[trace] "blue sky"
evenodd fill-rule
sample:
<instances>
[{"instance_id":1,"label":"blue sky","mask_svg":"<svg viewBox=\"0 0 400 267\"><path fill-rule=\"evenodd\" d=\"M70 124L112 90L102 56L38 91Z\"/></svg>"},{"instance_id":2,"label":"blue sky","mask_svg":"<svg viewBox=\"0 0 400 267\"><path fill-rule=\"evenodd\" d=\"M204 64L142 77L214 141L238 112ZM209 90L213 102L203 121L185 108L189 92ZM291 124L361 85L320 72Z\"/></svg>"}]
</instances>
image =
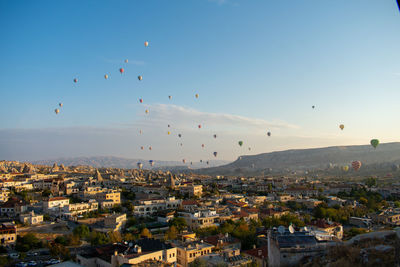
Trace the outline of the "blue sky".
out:
<instances>
[{"instance_id":1,"label":"blue sky","mask_svg":"<svg viewBox=\"0 0 400 267\"><path fill-rule=\"evenodd\" d=\"M0 2L0 25L2 32L0 47L0 158L23 160L79 156L108 155L149 159L207 159L217 150L221 159L232 160L243 154L253 154L285 149L368 143L371 138L378 138L383 142L398 141L400 134L400 55L397 50L400 39L400 14L394 0L372 1L326 1L204 0L182 1L4 1ZM61 101L65 105L57 116L53 111ZM152 151L140 151L141 145L154 147ZM184 142L176 137L179 132L185 135ZM246 143L241 149L237 145L238 139ZM339 123L345 124L345 131L338 130ZM119 67L126 68L122 76L118 71ZM212 133L217 133L220 137L213 141ZM271 138L265 136L269 129L273 134ZM137 81L137 75L143 75L143 81ZM110 75L108 81L103 78L104 74ZM144 41L149 41L149 47L144 47ZM198 124L204 125L201 130L197 129ZM199 146L206 143L206 150ZM76 76L78 83L72 83Z\"/></svg>"}]
</instances>

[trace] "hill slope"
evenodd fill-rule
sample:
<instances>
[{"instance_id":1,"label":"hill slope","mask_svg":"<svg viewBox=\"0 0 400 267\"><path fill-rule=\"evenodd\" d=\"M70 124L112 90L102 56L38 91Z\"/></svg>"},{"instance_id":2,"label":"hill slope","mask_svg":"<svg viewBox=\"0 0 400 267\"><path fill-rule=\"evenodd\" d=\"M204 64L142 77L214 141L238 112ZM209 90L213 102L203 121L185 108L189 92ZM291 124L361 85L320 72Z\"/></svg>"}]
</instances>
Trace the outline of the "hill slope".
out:
<instances>
[{"instance_id":1,"label":"hill slope","mask_svg":"<svg viewBox=\"0 0 400 267\"><path fill-rule=\"evenodd\" d=\"M206 174L214 174L231 175L237 173L245 173L246 171L251 173L270 172L276 173L280 172L308 170L327 169L348 165L351 165L351 162L357 160L361 161L364 167L370 165L370 166L385 165L390 166L400 163L400 142L390 143L380 144L375 150L371 145L348 146L340 146L311 149L301 149L281 151L248 156L241 156L235 161L229 164L213 168L201 169L197 171Z\"/></svg>"},{"instance_id":2,"label":"hill slope","mask_svg":"<svg viewBox=\"0 0 400 267\"><path fill-rule=\"evenodd\" d=\"M137 163L139 162L143 163L143 167L146 169L151 167L148 160L138 159L130 159L118 157L108 156L95 156L93 157L83 157L65 158L61 158L49 160L43 160L33 161L32 164L47 165L53 165L53 163L62 164L66 166L73 166L86 165L91 166L97 168L103 167L124 168L130 169L131 168L137 168ZM201 168L207 165L205 163L195 162L194 161L192 166L189 161L186 165L181 162L177 161L156 161L155 159L153 168L155 169L159 168L166 169L175 169L177 166L183 169L187 169L187 165L193 168ZM215 160L210 161L208 166L217 166L222 165L227 163L229 161Z\"/></svg>"}]
</instances>

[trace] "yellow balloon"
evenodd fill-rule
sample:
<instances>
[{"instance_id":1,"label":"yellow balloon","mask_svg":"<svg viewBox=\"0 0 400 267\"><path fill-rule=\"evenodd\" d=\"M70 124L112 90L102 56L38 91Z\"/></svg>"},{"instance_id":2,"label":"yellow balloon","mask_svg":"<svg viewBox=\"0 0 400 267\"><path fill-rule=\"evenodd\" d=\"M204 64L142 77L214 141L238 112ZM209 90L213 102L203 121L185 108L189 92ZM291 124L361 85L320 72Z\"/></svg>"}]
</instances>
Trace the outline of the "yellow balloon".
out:
<instances>
[{"instance_id":1,"label":"yellow balloon","mask_svg":"<svg viewBox=\"0 0 400 267\"><path fill-rule=\"evenodd\" d=\"M149 110L146 109L145 112L147 115L149 112Z\"/></svg>"},{"instance_id":2,"label":"yellow balloon","mask_svg":"<svg viewBox=\"0 0 400 267\"><path fill-rule=\"evenodd\" d=\"M104 76L105 79L108 79L108 75L106 73Z\"/></svg>"},{"instance_id":3,"label":"yellow balloon","mask_svg":"<svg viewBox=\"0 0 400 267\"><path fill-rule=\"evenodd\" d=\"M172 132L168 131L167 134L170 135L171 133Z\"/></svg>"},{"instance_id":4,"label":"yellow balloon","mask_svg":"<svg viewBox=\"0 0 400 267\"><path fill-rule=\"evenodd\" d=\"M198 98L199 98L199 94L195 94L195 97Z\"/></svg>"}]
</instances>

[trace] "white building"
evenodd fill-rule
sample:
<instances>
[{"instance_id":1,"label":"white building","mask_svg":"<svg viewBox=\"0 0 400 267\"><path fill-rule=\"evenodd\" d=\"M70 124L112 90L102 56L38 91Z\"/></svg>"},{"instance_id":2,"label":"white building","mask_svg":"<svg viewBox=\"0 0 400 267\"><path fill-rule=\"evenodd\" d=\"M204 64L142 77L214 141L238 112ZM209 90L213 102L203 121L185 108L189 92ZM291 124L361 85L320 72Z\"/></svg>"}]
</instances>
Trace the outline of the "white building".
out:
<instances>
[{"instance_id":1,"label":"white building","mask_svg":"<svg viewBox=\"0 0 400 267\"><path fill-rule=\"evenodd\" d=\"M35 214L33 210L32 212L26 214L22 214L19 216L20 222L31 225L34 225L39 224L43 222L43 215Z\"/></svg>"},{"instance_id":2,"label":"white building","mask_svg":"<svg viewBox=\"0 0 400 267\"><path fill-rule=\"evenodd\" d=\"M136 201L135 205L134 206L134 215L137 216L151 216L158 212L159 211L171 209L177 209L180 207L182 200L180 199L175 199L175 197L169 197L165 199L156 199L142 200Z\"/></svg>"},{"instance_id":3,"label":"white building","mask_svg":"<svg viewBox=\"0 0 400 267\"><path fill-rule=\"evenodd\" d=\"M46 201L43 202L43 208L44 212L61 212L64 207L65 206L69 205L69 198L63 197L54 197L50 198Z\"/></svg>"}]
</instances>

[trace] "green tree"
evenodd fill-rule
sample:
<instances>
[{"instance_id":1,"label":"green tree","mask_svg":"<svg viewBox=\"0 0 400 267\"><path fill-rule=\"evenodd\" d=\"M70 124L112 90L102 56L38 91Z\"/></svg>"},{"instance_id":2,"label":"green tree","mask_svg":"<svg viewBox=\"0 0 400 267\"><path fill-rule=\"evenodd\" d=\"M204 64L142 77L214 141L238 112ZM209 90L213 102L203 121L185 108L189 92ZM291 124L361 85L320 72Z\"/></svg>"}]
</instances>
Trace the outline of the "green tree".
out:
<instances>
[{"instance_id":1,"label":"green tree","mask_svg":"<svg viewBox=\"0 0 400 267\"><path fill-rule=\"evenodd\" d=\"M84 224L80 224L80 225L76 227L73 231L73 234L79 236L81 238L85 238L89 236L90 232L90 230L88 226Z\"/></svg>"},{"instance_id":2,"label":"green tree","mask_svg":"<svg viewBox=\"0 0 400 267\"><path fill-rule=\"evenodd\" d=\"M140 234L141 237L144 237L151 238L152 236L151 232L146 228L143 228Z\"/></svg>"},{"instance_id":3,"label":"green tree","mask_svg":"<svg viewBox=\"0 0 400 267\"><path fill-rule=\"evenodd\" d=\"M68 259L70 258L70 254L69 249L64 246L64 245L58 243L54 243L49 246L49 250L51 255L59 258L60 259Z\"/></svg>"},{"instance_id":4,"label":"green tree","mask_svg":"<svg viewBox=\"0 0 400 267\"><path fill-rule=\"evenodd\" d=\"M111 231L108 233L108 237L109 237L111 243L115 243L123 241L122 240L122 235L117 231Z\"/></svg>"},{"instance_id":5,"label":"green tree","mask_svg":"<svg viewBox=\"0 0 400 267\"><path fill-rule=\"evenodd\" d=\"M56 243L66 246L68 243L67 239L63 236L60 236L56 237L55 241L54 239L55 243Z\"/></svg>"},{"instance_id":6,"label":"green tree","mask_svg":"<svg viewBox=\"0 0 400 267\"><path fill-rule=\"evenodd\" d=\"M179 232L180 232L187 227L187 224L185 219L181 217L176 217L172 219L169 223L170 226L175 226L178 231Z\"/></svg>"},{"instance_id":7,"label":"green tree","mask_svg":"<svg viewBox=\"0 0 400 267\"><path fill-rule=\"evenodd\" d=\"M208 265L206 260L198 258L197 257L194 261L189 264L189 267L207 267Z\"/></svg>"},{"instance_id":8,"label":"green tree","mask_svg":"<svg viewBox=\"0 0 400 267\"><path fill-rule=\"evenodd\" d=\"M102 245L110 243L110 240L107 234L94 231L92 233L91 231L89 238L91 245L95 246L100 245Z\"/></svg>"},{"instance_id":9,"label":"green tree","mask_svg":"<svg viewBox=\"0 0 400 267\"><path fill-rule=\"evenodd\" d=\"M365 205L369 204L368 203L368 199L364 197L360 197L359 199L359 203Z\"/></svg>"},{"instance_id":10,"label":"green tree","mask_svg":"<svg viewBox=\"0 0 400 267\"><path fill-rule=\"evenodd\" d=\"M376 178L370 177L371 178L367 178L365 181L365 185L369 188L370 188L376 185Z\"/></svg>"},{"instance_id":11,"label":"green tree","mask_svg":"<svg viewBox=\"0 0 400 267\"><path fill-rule=\"evenodd\" d=\"M170 226L168 230L165 235L165 239L168 240L173 240L177 238L178 231L177 230L175 226Z\"/></svg>"}]
</instances>

